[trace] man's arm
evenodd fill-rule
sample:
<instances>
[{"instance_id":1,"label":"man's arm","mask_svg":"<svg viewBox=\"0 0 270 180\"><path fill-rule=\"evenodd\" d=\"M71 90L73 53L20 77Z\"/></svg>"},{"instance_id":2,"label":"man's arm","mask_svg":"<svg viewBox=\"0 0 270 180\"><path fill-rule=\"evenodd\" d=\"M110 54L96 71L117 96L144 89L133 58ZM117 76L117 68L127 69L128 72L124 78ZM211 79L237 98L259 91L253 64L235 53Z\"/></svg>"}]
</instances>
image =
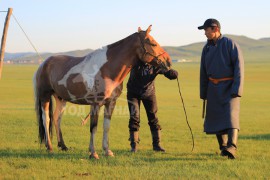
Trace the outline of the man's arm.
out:
<instances>
[{"instance_id":1,"label":"man's arm","mask_svg":"<svg viewBox=\"0 0 270 180\"><path fill-rule=\"evenodd\" d=\"M209 82L207 75L205 64L205 53L204 49L203 49L201 57L200 73L200 98L205 100L206 98L207 100L207 96L208 80Z\"/></svg>"},{"instance_id":2,"label":"man's arm","mask_svg":"<svg viewBox=\"0 0 270 180\"><path fill-rule=\"evenodd\" d=\"M231 58L234 69L234 78L232 87L231 91L231 95L233 98L236 97L241 97L243 92L244 73L244 59L242 55L241 49L240 49L239 45L233 42L232 41L232 45L230 53Z\"/></svg>"}]
</instances>

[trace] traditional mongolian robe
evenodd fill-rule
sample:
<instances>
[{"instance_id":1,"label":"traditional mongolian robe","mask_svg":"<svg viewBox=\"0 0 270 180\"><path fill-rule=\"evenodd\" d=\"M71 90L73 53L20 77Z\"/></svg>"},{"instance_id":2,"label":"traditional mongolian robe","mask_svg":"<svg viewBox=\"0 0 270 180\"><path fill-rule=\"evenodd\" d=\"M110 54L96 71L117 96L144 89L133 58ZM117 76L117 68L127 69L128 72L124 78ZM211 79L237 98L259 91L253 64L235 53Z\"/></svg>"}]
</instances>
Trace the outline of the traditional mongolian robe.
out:
<instances>
[{"instance_id":1,"label":"traditional mongolian robe","mask_svg":"<svg viewBox=\"0 0 270 180\"><path fill-rule=\"evenodd\" d=\"M204 131L208 134L215 134L223 131L227 129L233 128L240 129L239 123L240 101L240 96L242 96L243 89L244 67L244 61L239 45L232 40L228 38L221 35L215 43L211 41L207 42L203 49L201 58L200 79L200 98L207 100L206 113L204 124ZM232 96L239 96L233 98Z\"/></svg>"}]
</instances>

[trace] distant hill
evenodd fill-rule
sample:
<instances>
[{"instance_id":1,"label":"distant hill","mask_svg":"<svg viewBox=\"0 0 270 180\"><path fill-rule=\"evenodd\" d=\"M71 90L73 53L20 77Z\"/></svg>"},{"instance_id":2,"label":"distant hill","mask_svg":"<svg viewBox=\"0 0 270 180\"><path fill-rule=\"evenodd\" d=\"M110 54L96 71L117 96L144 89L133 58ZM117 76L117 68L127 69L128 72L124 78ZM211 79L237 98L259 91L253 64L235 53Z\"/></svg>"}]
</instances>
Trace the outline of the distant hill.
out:
<instances>
[{"instance_id":1,"label":"distant hill","mask_svg":"<svg viewBox=\"0 0 270 180\"><path fill-rule=\"evenodd\" d=\"M270 38L262 38L257 40L245 36L229 35L224 35L230 38L239 44L243 52L244 57L246 62L266 61L270 61ZM183 46L164 46L164 48L170 55L173 60L179 60L184 59L189 60L195 62L199 62L203 46L205 45L206 41L204 42L198 42ZM9 61L17 63L38 63L39 57L34 53L5 53L5 61ZM53 55L58 55L63 54L73 56L84 56L89 53L93 51L92 49L87 49L83 50L77 50L65 52L57 53L42 53L41 55L43 59L45 59Z\"/></svg>"},{"instance_id":2,"label":"distant hill","mask_svg":"<svg viewBox=\"0 0 270 180\"><path fill-rule=\"evenodd\" d=\"M40 58L39 57L36 53L5 53L5 61L10 61L16 63L38 63ZM44 60L51 56L58 55L65 55L81 57L86 55L95 50L90 49L86 49L84 50L77 50L65 52L53 53L42 53L40 54L42 58Z\"/></svg>"},{"instance_id":3,"label":"distant hill","mask_svg":"<svg viewBox=\"0 0 270 180\"><path fill-rule=\"evenodd\" d=\"M164 48L170 55L173 60L188 59L192 60L193 61L199 61L201 55L202 49L205 43L203 42L198 42L200 43L195 43L188 45L176 47L168 46L164 46Z\"/></svg>"},{"instance_id":4,"label":"distant hill","mask_svg":"<svg viewBox=\"0 0 270 180\"><path fill-rule=\"evenodd\" d=\"M270 38L264 38L256 40L245 36L229 35L223 35L232 39L240 45L241 49L243 52L244 58L246 62L261 61L270 61ZM166 46L163 48L171 55L172 59L188 59L196 62L200 60L202 49L206 42L205 40L205 42L201 42L195 43L189 45L176 47Z\"/></svg>"},{"instance_id":5,"label":"distant hill","mask_svg":"<svg viewBox=\"0 0 270 180\"><path fill-rule=\"evenodd\" d=\"M264 38L256 40L243 36L239 36L229 35L227 36L231 38L234 40L240 45L243 52L244 57L247 62L250 61L254 62L263 61L270 61L270 38Z\"/></svg>"},{"instance_id":6,"label":"distant hill","mask_svg":"<svg viewBox=\"0 0 270 180\"><path fill-rule=\"evenodd\" d=\"M21 57L26 57L35 55L35 53L31 52L16 53L10 53L6 52L5 55L5 59L15 59Z\"/></svg>"},{"instance_id":7,"label":"distant hill","mask_svg":"<svg viewBox=\"0 0 270 180\"><path fill-rule=\"evenodd\" d=\"M259 39L259 40L267 42L270 42L270 38L263 38Z\"/></svg>"}]
</instances>

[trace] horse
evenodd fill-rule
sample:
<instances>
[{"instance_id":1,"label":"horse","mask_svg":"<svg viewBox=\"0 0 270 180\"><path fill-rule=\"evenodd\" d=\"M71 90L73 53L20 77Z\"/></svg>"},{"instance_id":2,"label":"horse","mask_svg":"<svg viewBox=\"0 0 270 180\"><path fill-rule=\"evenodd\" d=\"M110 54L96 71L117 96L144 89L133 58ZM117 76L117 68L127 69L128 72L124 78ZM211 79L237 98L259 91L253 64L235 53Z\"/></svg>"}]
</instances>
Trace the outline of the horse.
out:
<instances>
[{"instance_id":1,"label":"horse","mask_svg":"<svg viewBox=\"0 0 270 180\"><path fill-rule=\"evenodd\" d=\"M35 96L35 108L38 125L40 143L45 143L46 151L53 152L51 140L53 123L55 127L59 149L64 150L68 150L67 146L65 145L61 129L61 121L66 102L82 105L91 105L90 116L90 141L89 148L90 154L89 158L100 159L95 149L95 136L97 129L99 109L104 105L103 139L102 143L102 147L105 152L105 156L114 156L113 152L109 149L109 137L110 121L116 102L122 91L124 79L131 70L134 65L139 61L147 63L166 71L170 69L171 65L171 59L169 55L155 40L150 34L152 24L144 32L139 26L138 31L121 40L94 51L83 57L75 57L63 55L51 56L42 62L35 73L33 80ZM55 100L56 106L53 113L52 96Z\"/></svg>"}]
</instances>

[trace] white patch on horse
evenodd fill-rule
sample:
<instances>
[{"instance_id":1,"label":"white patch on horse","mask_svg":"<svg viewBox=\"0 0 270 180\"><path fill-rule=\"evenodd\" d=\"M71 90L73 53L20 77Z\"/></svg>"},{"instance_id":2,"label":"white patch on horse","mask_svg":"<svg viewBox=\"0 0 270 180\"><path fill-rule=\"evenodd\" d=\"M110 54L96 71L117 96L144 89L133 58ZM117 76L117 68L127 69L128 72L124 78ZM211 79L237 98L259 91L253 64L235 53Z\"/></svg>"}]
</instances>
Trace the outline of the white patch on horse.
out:
<instances>
[{"instance_id":1,"label":"white patch on horse","mask_svg":"<svg viewBox=\"0 0 270 180\"><path fill-rule=\"evenodd\" d=\"M92 154L96 153L95 152L95 138L97 130L97 127L94 127L92 130L90 139L89 150L91 153Z\"/></svg>"},{"instance_id":2,"label":"white patch on horse","mask_svg":"<svg viewBox=\"0 0 270 180\"><path fill-rule=\"evenodd\" d=\"M71 101L76 101L76 96L72 95L68 90L69 97L71 98Z\"/></svg>"},{"instance_id":3,"label":"white patch on horse","mask_svg":"<svg viewBox=\"0 0 270 180\"><path fill-rule=\"evenodd\" d=\"M43 107L40 109L42 109L42 113L43 125L45 129L46 137L45 135L46 139L46 143L47 142L51 139L47 138L49 135L49 128L50 122L49 111L45 111Z\"/></svg>"},{"instance_id":4,"label":"white patch on horse","mask_svg":"<svg viewBox=\"0 0 270 180\"><path fill-rule=\"evenodd\" d=\"M92 90L94 85L95 79L96 74L100 71L100 69L107 61L107 55L106 57L107 50L107 46L106 46L101 49L99 49L87 55L83 61L70 69L60 81L58 81L58 85L65 85L63 86L67 87L67 80L71 74L80 74L74 78L73 80L74 84L76 82L82 82L82 81L87 83L87 87L91 90ZM82 77L83 79L79 78Z\"/></svg>"},{"instance_id":5,"label":"white patch on horse","mask_svg":"<svg viewBox=\"0 0 270 180\"><path fill-rule=\"evenodd\" d=\"M103 127L103 148L104 150L108 150L109 144L109 140L108 135L110 127L110 119L106 118L104 118Z\"/></svg>"},{"instance_id":6,"label":"white patch on horse","mask_svg":"<svg viewBox=\"0 0 270 180\"><path fill-rule=\"evenodd\" d=\"M82 72L82 74L81 74L83 78L84 81L86 81L89 89L92 89L94 85L94 78L98 72L100 67L99 68L97 64L95 64L93 65L93 69L94 71L92 73L88 72ZM79 75L77 76L73 79L73 83L81 82L81 78Z\"/></svg>"}]
</instances>

